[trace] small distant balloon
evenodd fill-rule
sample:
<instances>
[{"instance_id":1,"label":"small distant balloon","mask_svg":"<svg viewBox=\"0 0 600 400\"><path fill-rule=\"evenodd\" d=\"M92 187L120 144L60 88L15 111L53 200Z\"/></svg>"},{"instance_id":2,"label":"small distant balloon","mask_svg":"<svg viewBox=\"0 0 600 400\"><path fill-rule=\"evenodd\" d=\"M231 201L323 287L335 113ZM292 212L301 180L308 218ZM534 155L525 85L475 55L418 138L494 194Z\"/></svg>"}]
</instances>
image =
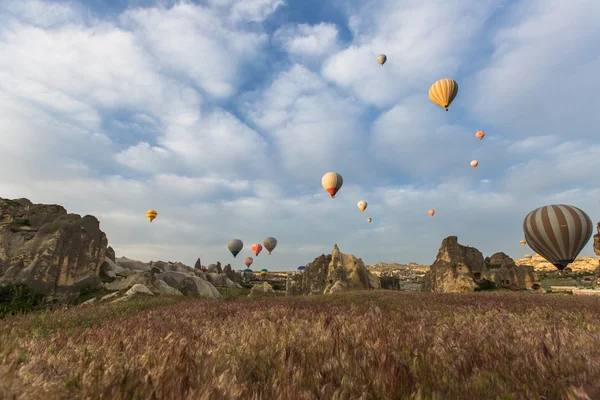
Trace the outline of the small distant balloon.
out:
<instances>
[{"instance_id":1,"label":"small distant balloon","mask_svg":"<svg viewBox=\"0 0 600 400\"><path fill-rule=\"evenodd\" d=\"M260 274L264 276L265 275L269 272L268 271L267 269L261 269L260 272Z\"/></svg>"},{"instance_id":2,"label":"small distant balloon","mask_svg":"<svg viewBox=\"0 0 600 400\"><path fill-rule=\"evenodd\" d=\"M478 166L478 161L476 160L472 160L470 163L471 166L475 168Z\"/></svg>"},{"instance_id":3,"label":"small distant balloon","mask_svg":"<svg viewBox=\"0 0 600 400\"><path fill-rule=\"evenodd\" d=\"M377 62L381 65L385 64L385 63L387 60L387 56L384 54L380 54L377 58Z\"/></svg>"},{"instance_id":4,"label":"small distant balloon","mask_svg":"<svg viewBox=\"0 0 600 400\"><path fill-rule=\"evenodd\" d=\"M520 240L520 244L521 246L525 246L526 244L526 240Z\"/></svg>"},{"instance_id":5,"label":"small distant balloon","mask_svg":"<svg viewBox=\"0 0 600 400\"><path fill-rule=\"evenodd\" d=\"M263 247L261 244L257 243L256 243L252 245L252 252L256 255L254 256L258 256L261 251L262 251Z\"/></svg>"},{"instance_id":6,"label":"small distant balloon","mask_svg":"<svg viewBox=\"0 0 600 400\"><path fill-rule=\"evenodd\" d=\"M276 239L273 237L268 237L263 240L263 244L266 249L267 249L269 255L271 253L277 245L277 239Z\"/></svg>"},{"instance_id":7,"label":"small distant balloon","mask_svg":"<svg viewBox=\"0 0 600 400\"><path fill-rule=\"evenodd\" d=\"M150 222L152 222L157 216L157 212L154 210L148 210L146 214L146 215Z\"/></svg>"},{"instance_id":8,"label":"small distant balloon","mask_svg":"<svg viewBox=\"0 0 600 400\"><path fill-rule=\"evenodd\" d=\"M243 247L243 243L241 240L237 239L233 239L228 242L228 249L236 259L237 254L241 251Z\"/></svg>"},{"instance_id":9,"label":"small distant balloon","mask_svg":"<svg viewBox=\"0 0 600 400\"><path fill-rule=\"evenodd\" d=\"M435 212L435 210L431 209L428 211L428 213L430 216L434 216Z\"/></svg>"},{"instance_id":10,"label":"small distant balloon","mask_svg":"<svg viewBox=\"0 0 600 400\"><path fill-rule=\"evenodd\" d=\"M368 205L366 201L362 200L357 203L358 208L362 211L360 212L364 212Z\"/></svg>"},{"instance_id":11,"label":"small distant balloon","mask_svg":"<svg viewBox=\"0 0 600 400\"><path fill-rule=\"evenodd\" d=\"M369 218L367 219L368 223L371 223L372 219L373 218Z\"/></svg>"},{"instance_id":12,"label":"small distant balloon","mask_svg":"<svg viewBox=\"0 0 600 400\"><path fill-rule=\"evenodd\" d=\"M253 258L251 257L245 257L244 260L244 264L249 268L252 264L253 262Z\"/></svg>"},{"instance_id":13,"label":"small distant balloon","mask_svg":"<svg viewBox=\"0 0 600 400\"><path fill-rule=\"evenodd\" d=\"M448 108L455 98L458 92L458 84L452 79L448 78L444 78L436 82L430 87L429 92L429 99L434 103L444 108L448 111Z\"/></svg>"},{"instance_id":14,"label":"small distant balloon","mask_svg":"<svg viewBox=\"0 0 600 400\"><path fill-rule=\"evenodd\" d=\"M484 135L485 137L485 132L481 130L478 130L475 135L479 140L483 139Z\"/></svg>"},{"instance_id":15,"label":"small distant balloon","mask_svg":"<svg viewBox=\"0 0 600 400\"><path fill-rule=\"evenodd\" d=\"M305 270L306 267L304 266L300 266L296 269L301 272Z\"/></svg>"},{"instance_id":16,"label":"small distant balloon","mask_svg":"<svg viewBox=\"0 0 600 400\"><path fill-rule=\"evenodd\" d=\"M339 191L343 184L343 180L342 176L338 173L334 172L327 172L322 178L322 185L325 190L330 194L331 198L335 198L336 193Z\"/></svg>"}]
</instances>

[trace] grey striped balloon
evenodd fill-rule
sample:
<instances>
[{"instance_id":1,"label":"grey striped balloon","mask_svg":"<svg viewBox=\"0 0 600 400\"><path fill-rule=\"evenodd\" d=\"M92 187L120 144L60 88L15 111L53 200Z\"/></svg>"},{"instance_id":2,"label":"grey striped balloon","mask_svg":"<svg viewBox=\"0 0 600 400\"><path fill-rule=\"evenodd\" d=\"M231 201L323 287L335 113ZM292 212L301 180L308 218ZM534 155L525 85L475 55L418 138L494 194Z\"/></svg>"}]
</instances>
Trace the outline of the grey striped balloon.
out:
<instances>
[{"instance_id":1,"label":"grey striped balloon","mask_svg":"<svg viewBox=\"0 0 600 400\"><path fill-rule=\"evenodd\" d=\"M523 228L525 239L530 248L561 270L565 269L569 263L573 262L592 236L593 226L589 216L579 208L568 205L559 204L540 207L530 212L524 219Z\"/></svg>"}]
</instances>

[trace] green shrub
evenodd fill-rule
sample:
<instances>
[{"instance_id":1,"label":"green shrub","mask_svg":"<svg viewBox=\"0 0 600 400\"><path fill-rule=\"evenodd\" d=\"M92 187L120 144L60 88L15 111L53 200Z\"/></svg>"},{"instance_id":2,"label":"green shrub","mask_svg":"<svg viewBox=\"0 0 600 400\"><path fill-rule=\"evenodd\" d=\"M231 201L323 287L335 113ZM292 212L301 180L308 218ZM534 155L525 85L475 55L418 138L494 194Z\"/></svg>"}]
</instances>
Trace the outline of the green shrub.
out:
<instances>
[{"instance_id":1,"label":"green shrub","mask_svg":"<svg viewBox=\"0 0 600 400\"><path fill-rule=\"evenodd\" d=\"M24 285L9 285L7 286L0 287L0 320L9 314L14 315L17 313L26 313L43 308L45 295L33 292Z\"/></svg>"},{"instance_id":2,"label":"green shrub","mask_svg":"<svg viewBox=\"0 0 600 400\"><path fill-rule=\"evenodd\" d=\"M478 288L475 288L475 291L489 291L496 290L497 286L495 282L486 279L482 279L478 284Z\"/></svg>"}]
</instances>

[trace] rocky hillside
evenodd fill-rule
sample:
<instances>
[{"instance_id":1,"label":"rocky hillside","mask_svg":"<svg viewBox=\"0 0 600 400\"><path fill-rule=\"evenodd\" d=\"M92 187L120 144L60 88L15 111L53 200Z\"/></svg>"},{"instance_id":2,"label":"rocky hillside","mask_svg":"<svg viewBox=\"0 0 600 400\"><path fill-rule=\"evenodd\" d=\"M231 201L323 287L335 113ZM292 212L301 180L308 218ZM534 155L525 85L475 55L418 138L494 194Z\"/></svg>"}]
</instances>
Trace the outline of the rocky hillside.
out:
<instances>
[{"instance_id":1,"label":"rocky hillside","mask_svg":"<svg viewBox=\"0 0 600 400\"><path fill-rule=\"evenodd\" d=\"M33 204L27 199L12 200L0 198L0 285L13 284L22 284L37 292L56 297L77 293L81 288L96 289L100 287L99 271L104 261L108 243L106 235L99 229L99 221L91 215L82 216L68 213L61 205Z\"/></svg>"},{"instance_id":2,"label":"rocky hillside","mask_svg":"<svg viewBox=\"0 0 600 400\"><path fill-rule=\"evenodd\" d=\"M532 289L538 291L541 287L541 283L532 266L517 266L512 258L501 252L495 254L490 257L484 258L481 252L475 248L458 244L457 236L450 236L443 240L436 259L423 279L423 290L442 293L470 292L489 286L492 282L496 287L517 290Z\"/></svg>"},{"instance_id":3,"label":"rocky hillside","mask_svg":"<svg viewBox=\"0 0 600 400\"><path fill-rule=\"evenodd\" d=\"M378 289L382 287L379 278L370 272L366 267L362 259L358 258L351 254L341 253L336 243L333 249L332 253L328 255L323 254L310 263L306 265L306 269L300 273L289 274L286 285L286 295L330 294L347 290L368 289Z\"/></svg>"},{"instance_id":4,"label":"rocky hillside","mask_svg":"<svg viewBox=\"0 0 600 400\"><path fill-rule=\"evenodd\" d=\"M535 254L532 258L524 258L515 260L515 263L520 266L533 266L536 272L558 272L557 268L539 255ZM580 257L568 266L574 273L583 272L594 272L600 265L600 257Z\"/></svg>"}]
</instances>

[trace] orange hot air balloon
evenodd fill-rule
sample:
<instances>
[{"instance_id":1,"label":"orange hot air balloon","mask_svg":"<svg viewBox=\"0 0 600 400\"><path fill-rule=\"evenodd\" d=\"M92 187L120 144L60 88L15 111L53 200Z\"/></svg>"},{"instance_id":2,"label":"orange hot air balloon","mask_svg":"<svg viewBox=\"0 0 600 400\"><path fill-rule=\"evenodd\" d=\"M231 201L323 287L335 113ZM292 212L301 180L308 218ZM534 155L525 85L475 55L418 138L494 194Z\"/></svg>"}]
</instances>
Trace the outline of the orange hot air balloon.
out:
<instances>
[{"instance_id":1,"label":"orange hot air balloon","mask_svg":"<svg viewBox=\"0 0 600 400\"><path fill-rule=\"evenodd\" d=\"M148 210L146 214L147 217L150 222L152 222L157 216L157 212L154 210Z\"/></svg>"},{"instance_id":2,"label":"orange hot air balloon","mask_svg":"<svg viewBox=\"0 0 600 400\"><path fill-rule=\"evenodd\" d=\"M256 255L254 256L258 256L258 254L262 251L263 247L261 244L256 243L254 244L253 244L251 248L253 253Z\"/></svg>"},{"instance_id":3,"label":"orange hot air balloon","mask_svg":"<svg viewBox=\"0 0 600 400\"><path fill-rule=\"evenodd\" d=\"M431 209L428 211L428 213L430 216L434 216L435 212L435 210Z\"/></svg>"},{"instance_id":4,"label":"orange hot air balloon","mask_svg":"<svg viewBox=\"0 0 600 400\"><path fill-rule=\"evenodd\" d=\"M475 168L478 166L478 161L476 160L474 160L470 162L470 165Z\"/></svg>"},{"instance_id":5,"label":"orange hot air balloon","mask_svg":"<svg viewBox=\"0 0 600 400\"><path fill-rule=\"evenodd\" d=\"M485 132L481 130L478 130L475 135L479 140L483 139L484 135L485 137Z\"/></svg>"},{"instance_id":6,"label":"orange hot air balloon","mask_svg":"<svg viewBox=\"0 0 600 400\"><path fill-rule=\"evenodd\" d=\"M335 198L336 194L343 185L343 180L342 176L338 173L334 172L327 172L322 178L322 185L325 190L331 195L331 198Z\"/></svg>"}]
</instances>

